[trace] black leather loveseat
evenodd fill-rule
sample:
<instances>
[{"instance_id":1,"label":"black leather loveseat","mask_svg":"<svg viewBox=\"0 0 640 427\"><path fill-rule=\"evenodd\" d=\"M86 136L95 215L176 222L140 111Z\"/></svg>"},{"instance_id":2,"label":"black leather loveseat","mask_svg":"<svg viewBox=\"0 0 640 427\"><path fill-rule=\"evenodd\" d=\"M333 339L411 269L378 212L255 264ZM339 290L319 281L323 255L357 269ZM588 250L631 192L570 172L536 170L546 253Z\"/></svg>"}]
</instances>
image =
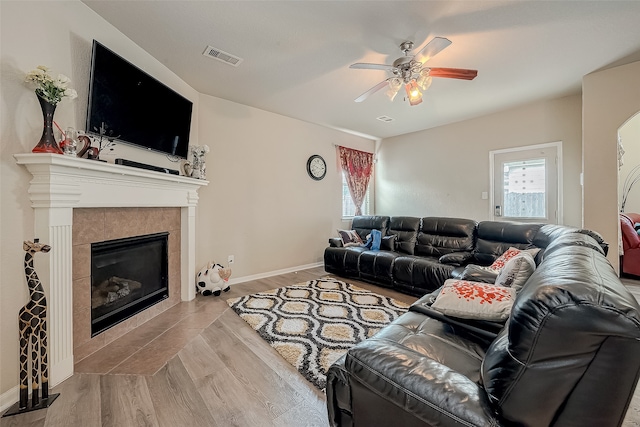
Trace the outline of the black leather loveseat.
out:
<instances>
[{"instance_id":1,"label":"black leather loveseat","mask_svg":"<svg viewBox=\"0 0 640 427\"><path fill-rule=\"evenodd\" d=\"M327 377L327 401L330 424L335 426L617 426L621 424L638 380L640 369L640 308L635 299L622 284L605 256L605 252L596 234L565 227L547 225L538 228L532 240L545 248L537 267L517 295L506 324L497 332L477 333L483 328L449 320L445 317L433 315L432 305L435 294L427 294L412 305L409 311L375 335L352 348L330 368Z\"/></svg>"},{"instance_id":2,"label":"black leather loveseat","mask_svg":"<svg viewBox=\"0 0 640 427\"><path fill-rule=\"evenodd\" d=\"M499 256L511 247L522 249L541 248L535 260L538 264L542 258L544 250L556 233L562 233L567 227L547 227L549 233L538 233L543 224L532 224L490 221L477 222L469 219L437 217L419 217L357 216L352 220L352 228L364 239L374 229L380 230L384 239L380 250L374 251L364 247L344 247L340 238L329 238L330 245L324 251L324 267L327 272L349 278L356 278L400 291L409 295L421 296L442 286L447 278L465 278L464 267L469 264L482 266L489 265ZM596 233L591 233L606 253L607 245Z\"/></svg>"}]
</instances>

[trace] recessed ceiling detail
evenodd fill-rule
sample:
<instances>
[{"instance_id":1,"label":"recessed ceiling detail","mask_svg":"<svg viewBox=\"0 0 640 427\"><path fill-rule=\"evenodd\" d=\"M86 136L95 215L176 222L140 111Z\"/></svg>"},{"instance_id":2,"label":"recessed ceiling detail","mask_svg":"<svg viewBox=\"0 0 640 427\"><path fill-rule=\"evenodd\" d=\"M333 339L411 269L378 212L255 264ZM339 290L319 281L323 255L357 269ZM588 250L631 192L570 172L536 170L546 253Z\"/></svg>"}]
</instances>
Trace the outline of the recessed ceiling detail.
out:
<instances>
[{"instance_id":1,"label":"recessed ceiling detail","mask_svg":"<svg viewBox=\"0 0 640 427\"><path fill-rule=\"evenodd\" d=\"M235 67L239 66L243 59L222 50L208 45L203 53L203 55L217 60L233 66Z\"/></svg>"}]
</instances>

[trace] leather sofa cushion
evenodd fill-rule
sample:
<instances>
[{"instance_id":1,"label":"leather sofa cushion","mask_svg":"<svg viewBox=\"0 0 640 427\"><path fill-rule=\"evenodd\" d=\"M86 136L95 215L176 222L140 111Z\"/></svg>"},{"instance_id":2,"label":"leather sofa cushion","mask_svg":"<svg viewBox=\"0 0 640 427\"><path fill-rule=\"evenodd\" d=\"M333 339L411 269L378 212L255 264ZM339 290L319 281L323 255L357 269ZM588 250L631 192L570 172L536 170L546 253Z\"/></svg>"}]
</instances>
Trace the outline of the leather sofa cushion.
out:
<instances>
[{"instance_id":1,"label":"leather sofa cushion","mask_svg":"<svg viewBox=\"0 0 640 427\"><path fill-rule=\"evenodd\" d=\"M456 252L472 251L475 243L475 233L477 222L473 220L454 218L432 217L426 217L421 219L421 226L417 238L417 242L415 250L416 255L430 256L439 257L446 254Z\"/></svg>"},{"instance_id":2,"label":"leather sofa cushion","mask_svg":"<svg viewBox=\"0 0 640 427\"><path fill-rule=\"evenodd\" d=\"M470 340L463 335L453 326L415 312L407 312L372 337L381 344L390 346L397 344L412 351L416 357L426 357L450 368L466 376L474 382L479 384L480 378L480 367L485 354L486 348L480 343ZM382 363L379 361L374 364Z\"/></svg>"},{"instance_id":3,"label":"leather sofa cushion","mask_svg":"<svg viewBox=\"0 0 640 427\"><path fill-rule=\"evenodd\" d=\"M393 265L395 260L400 254L388 251L372 251L368 250L361 253L359 260L359 266L360 276L364 279L375 279L377 282L381 282L389 286L393 284Z\"/></svg>"},{"instance_id":4,"label":"leather sofa cushion","mask_svg":"<svg viewBox=\"0 0 640 427\"><path fill-rule=\"evenodd\" d=\"M432 291L442 286L447 279L451 277L451 274L455 267L454 266L440 263L437 258L429 257L422 257L405 255L395 258L393 269L394 284L409 285L415 288L423 290L422 294Z\"/></svg>"},{"instance_id":5,"label":"leather sofa cushion","mask_svg":"<svg viewBox=\"0 0 640 427\"><path fill-rule=\"evenodd\" d=\"M352 223L351 229L356 231L364 243L367 239L367 235L371 233L371 230L375 229L381 231L382 236L386 236L389 225L389 216L357 216L353 218Z\"/></svg>"},{"instance_id":6,"label":"leather sofa cushion","mask_svg":"<svg viewBox=\"0 0 640 427\"><path fill-rule=\"evenodd\" d=\"M396 246L396 250L410 255L414 254L418 231L420 227L420 218L412 217L391 217L389 225L389 234L397 235Z\"/></svg>"},{"instance_id":7,"label":"leather sofa cushion","mask_svg":"<svg viewBox=\"0 0 640 427\"><path fill-rule=\"evenodd\" d=\"M546 248L554 241L563 235L577 233L586 235L590 237L596 242L600 249L596 249L607 255L609 245L604 240L600 234L594 231L585 229L579 229L560 225L548 224L544 224L539 230L534 239L533 244L537 247L542 248Z\"/></svg>"},{"instance_id":8,"label":"leather sofa cushion","mask_svg":"<svg viewBox=\"0 0 640 427\"><path fill-rule=\"evenodd\" d=\"M358 425L460 425L491 426L498 425L487 397L479 382L479 373L484 350L482 346L461 336L452 326L419 314L408 312L371 338L362 342L349 350L344 360L344 368L350 375L350 382L353 388L351 395L354 412L358 414Z\"/></svg>"},{"instance_id":9,"label":"leather sofa cushion","mask_svg":"<svg viewBox=\"0 0 640 427\"><path fill-rule=\"evenodd\" d=\"M368 250L366 247L327 247L324 252L324 263L326 272L344 274L348 276L355 277L359 277L359 257L361 253Z\"/></svg>"},{"instance_id":10,"label":"leather sofa cushion","mask_svg":"<svg viewBox=\"0 0 640 427\"><path fill-rule=\"evenodd\" d=\"M541 224L528 224L493 221L483 221L478 224L477 231L477 240L474 255L478 263L484 265L489 265L499 256L512 247L520 249L527 249L535 246L534 241L539 229L541 228Z\"/></svg>"}]
</instances>

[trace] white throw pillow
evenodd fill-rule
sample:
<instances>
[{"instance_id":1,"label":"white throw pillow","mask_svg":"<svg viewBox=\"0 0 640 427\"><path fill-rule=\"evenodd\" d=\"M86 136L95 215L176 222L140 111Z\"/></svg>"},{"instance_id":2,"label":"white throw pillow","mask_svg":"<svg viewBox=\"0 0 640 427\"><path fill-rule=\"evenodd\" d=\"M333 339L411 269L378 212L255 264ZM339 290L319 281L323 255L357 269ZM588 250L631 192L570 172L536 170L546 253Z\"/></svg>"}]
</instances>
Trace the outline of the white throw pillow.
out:
<instances>
[{"instance_id":1,"label":"white throw pillow","mask_svg":"<svg viewBox=\"0 0 640 427\"><path fill-rule=\"evenodd\" d=\"M462 280L448 279L439 293L431 307L444 314L459 318L496 321L504 321L509 317L516 294L515 289L496 285Z\"/></svg>"},{"instance_id":2,"label":"white throw pillow","mask_svg":"<svg viewBox=\"0 0 640 427\"><path fill-rule=\"evenodd\" d=\"M528 253L523 251L507 261L502 269L496 278L495 285L509 287L519 291L533 273L535 271L536 265L532 256Z\"/></svg>"}]
</instances>

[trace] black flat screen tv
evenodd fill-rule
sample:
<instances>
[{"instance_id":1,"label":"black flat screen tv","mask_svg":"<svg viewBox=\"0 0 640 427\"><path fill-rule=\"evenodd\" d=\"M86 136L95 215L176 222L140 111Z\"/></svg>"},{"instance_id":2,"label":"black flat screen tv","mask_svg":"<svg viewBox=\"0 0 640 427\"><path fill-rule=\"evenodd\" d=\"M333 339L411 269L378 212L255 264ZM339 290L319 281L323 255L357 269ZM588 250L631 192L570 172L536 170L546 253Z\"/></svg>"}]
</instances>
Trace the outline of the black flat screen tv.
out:
<instances>
[{"instance_id":1,"label":"black flat screen tv","mask_svg":"<svg viewBox=\"0 0 640 427\"><path fill-rule=\"evenodd\" d=\"M107 136L114 137L119 141L155 151L183 158L187 158L193 103L101 44L94 40L93 45L88 107L86 129L90 134L99 135L101 126L105 128Z\"/></svg>"}]
</instances>

